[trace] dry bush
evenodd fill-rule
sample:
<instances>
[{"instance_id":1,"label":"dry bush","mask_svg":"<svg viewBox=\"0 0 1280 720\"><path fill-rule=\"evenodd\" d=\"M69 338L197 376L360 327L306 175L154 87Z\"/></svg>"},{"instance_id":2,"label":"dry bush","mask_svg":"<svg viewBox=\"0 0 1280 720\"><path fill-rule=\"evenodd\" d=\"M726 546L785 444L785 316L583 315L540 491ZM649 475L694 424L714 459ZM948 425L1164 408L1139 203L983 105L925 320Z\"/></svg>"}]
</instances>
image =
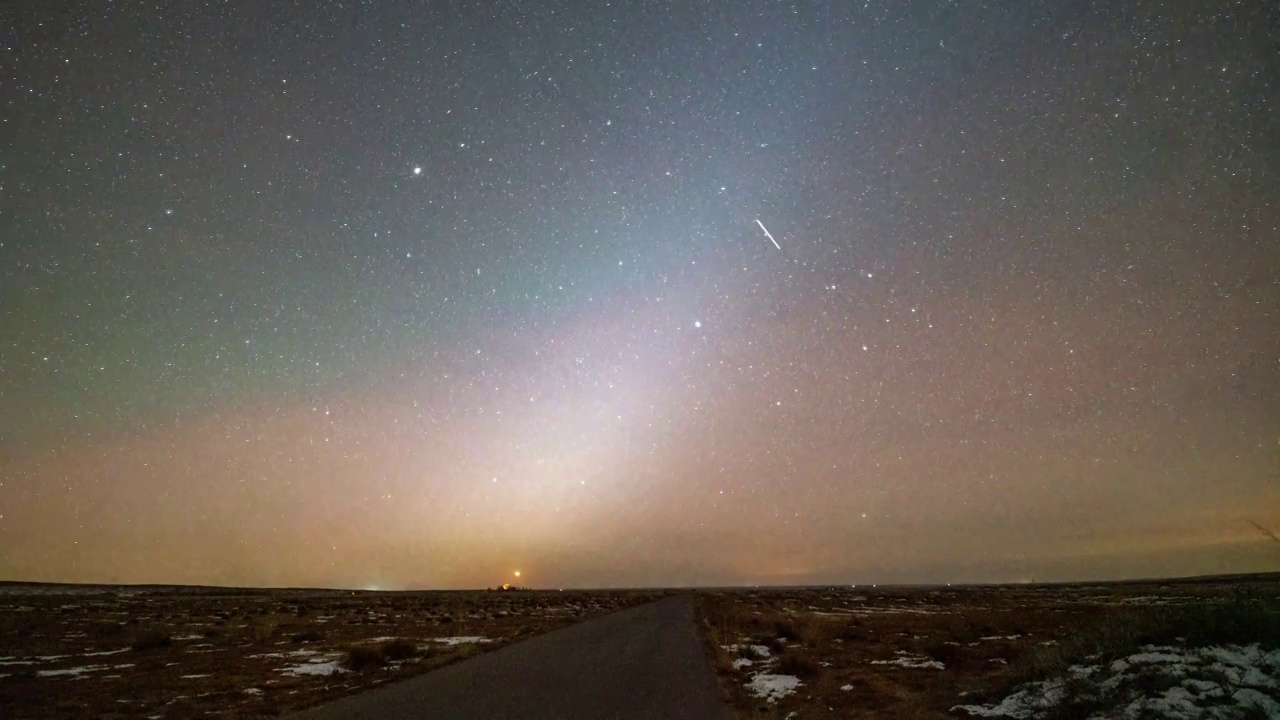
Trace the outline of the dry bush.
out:
<instances>
[{"instance_id":1,"label":"dry bush","mask_svg":"<svg viewBox=\"0 0 1280 720\"><path fill-rule=\"evenodd\" d=\"M354 646L349 649L343 659L343 664L350 670L359 672L387 665L387 659L380 647Z\"/></svg>"},{"instance_id":2,"label":"dry bush","mask_svg":"<svg viewBox=\"0 0 1280 720\"><path fill-rule=\"evenodd\" d=\"M275 620L271 618L262 618L251 623L249 628L251 641L256 644L265 644L273 640L276 636L278 626Z\"/></svg>"},{"instance_id":3,"label":"dry bush","mask_svg":"<svg viewBox=\"0 0 1280 720\"><path fill-rule=\"evenodd\" d=\"M1071 665L1105 663L1132 654L1147 645L1170 645L1193 648L1224 644L1244 645L1258 643L1267 649L1280 647L1280 601L1242 594L1221 605L1194 605L1125 610L1108 616L1085 627L1053 646L1031 646L1013 660L1010 673L998 682L981 688L978 695L990 702L1006 696L1026 683L1064 676ZM1062 717L1085 717L1095 705L1116 702L1094 681L1072 677L1069 681L1070 697L1078 698L1078 704L1065 703Z\"/></svg>"},{"instance_id":4,"label":"dry bush","mask_svg":"<svg viewBox=\"0 0 1280 720\"><path fill-rule=\"evenodd\" d=\"M296 643L319 642L324 640L324 634L318 630L314 629L307 629L293 634L290 637L291 642Z\"/></svg>"},{"instance_id":5,"label":"dry bush","mask_svg":"<svg viewBox=\"0 0 1280 720\"><path fill-rule=\"evenodd\" d=\"M792 675L801 679L810 679L816 677L821 671L820 665L805 653L792 648L781 656L777 669L778 674Z\"/></svg>"},{"instance_id":6,"label":"dry bush","mask_svg":"<svg viewBox=\"0 0 1280 720\"><path fill-rule=\"evenodd\" d=\"M1114 709L1118 701L1108 696L1111 694L1102 690L1096 681L1081 677L1073 677L1065 681L1062 688L1065 693L1065 699L1039 716L1046 720L1077 720L1081 718L1097 717L1101 713Z\"/></svg>"},{"instance_id":7,"label":"dry bush","mask_svg":"<svg viewBox=\"0 0 1280 720\"><path fill-rule=\"evenodd\" d=\"M923 652L933 659L950 666L964 658L968 655L967 648L952 641L936 640L928 640L923 647Z\"/></svg>"},{"instance_id":8,"label":"dry bush","mask_svg":"<svg viewBox=\"0 0 1280 720\"><path fill-rule=\"evenodd\" d=\"M874 631L866 626L862 621L856 619L836 629L833 633L834 637L846 643L866 643L873 642L876 636Z\"/></svg>"},{"instance_id":9,"label":"dry bush","mask_svg":"<svg viewBox=\"0 0 1280 720\"><path fill-rule=\"evenodd\" d=\"M121 623L108 621L99 623L92 625L89 632L93 637L102 638L117 638L124 634L125 630L125 625Z\"/></svg>"},{"instance_id":10,"label":"dry bush","mask_svg":"<svg viewBox=\"0 0 1280 720\"><path fill-rule=\"evenodd\" d=\"M738 643L748 624L743 611L733 599L720 594L707 594L699 597L701 614L710 638L716 646Z\"/></svg>"},{"instance_id":11,"label":"dry bush","mask_svg":"<svg viewBox=\"0 0 1280 720\"><path fill-rule=\"evenodd\" d=\"M343 662L346 667L357 672L384 666L393 661L410 659L422 655L415 643L406 639L395 639L372 646L353 646L347 652Z\"/></svg>"},{"instance_id":12,"label":"dry bush","mask_svg":"<svg viewBox=\"0 0 1280 720\"><path fill-rule=\"evenodd\" d=\"M800 633L806 646L815 649L824 648L830 645L832 639L836 637L843 628L841 622L835 618L812 615L799 622Z\"/></svg>"},{"instance_id":13,"label":"dry bush","mask_svg":"<svg viewBox=\"0 0 1280 720\"><path fill-rule=\"evenodd\" d=\"M971 616L962 614L947 619L944 623L941 634L951 641L966 645L973 642L977 642L983 634Z\"/></svg>"},{"instance_id":14,"label":"dry bush","mask_svg":"<svg viewBox=\"0 0 1280 720\"><path fill-rule=\"evenodd\" d=\"M802 639L801 630L794 621L790 619L777 619L774 624L774 630L777 637L789 642L795 642Z\"/></svg>"},{"instance_id":15,"label":"dry bush","mask_svg":"<svg viewBox=\"0 0 1280 720\"><path fill-rule=\"evenodd\" d=\"M403 660L418 656L420 654L415 642L401 638L385 642L380 647L383 654L388 660Z\"/></svg>"},{"instance_id":16,"label":"dry bush","mask_svg":"<svg viewBox=\"0 0 1280 720\"><path fill-rule=\"evenodd\" d=\"M157 628L150 628L136 632L131 642L130 648L135 651L143 651L169 647L172 642L170 634L166 631L161 630Z\"/></svg>"}]
</instances>

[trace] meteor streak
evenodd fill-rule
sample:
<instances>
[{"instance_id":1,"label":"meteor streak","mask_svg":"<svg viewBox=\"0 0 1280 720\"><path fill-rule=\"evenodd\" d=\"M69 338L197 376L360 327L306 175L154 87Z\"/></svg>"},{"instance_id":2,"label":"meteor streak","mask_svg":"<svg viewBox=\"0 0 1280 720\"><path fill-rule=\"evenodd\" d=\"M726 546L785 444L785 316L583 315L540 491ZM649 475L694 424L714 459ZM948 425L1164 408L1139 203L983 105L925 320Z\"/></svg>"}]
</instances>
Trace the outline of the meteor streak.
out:
<instances>
[{"instance_id":1,"label":"meteor streak","mask_svg":"<svg viewBox=\"0 0 1280 720\"><path fill-rule=\"evenodd\" d=\"M762 230L768 239L774 244L776 248L780 250L780 246L774 238L760 220L757 218L755 220Z\"/></svg>"}]
</instances>

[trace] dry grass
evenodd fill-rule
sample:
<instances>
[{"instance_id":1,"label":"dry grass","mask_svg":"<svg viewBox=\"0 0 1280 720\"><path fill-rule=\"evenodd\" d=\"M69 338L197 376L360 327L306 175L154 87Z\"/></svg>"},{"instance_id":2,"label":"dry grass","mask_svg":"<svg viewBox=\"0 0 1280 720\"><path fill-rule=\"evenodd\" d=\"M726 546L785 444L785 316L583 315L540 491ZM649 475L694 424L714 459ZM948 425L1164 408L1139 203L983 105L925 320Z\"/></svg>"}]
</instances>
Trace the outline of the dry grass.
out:
<instances>
[{"instance_id":1,"label":"dry grass","mask_svg":"<svg viewBox=\"0 0 1280 720\"><path fill-rule=\"evenodd\" d=\"M153 628L145 630L138 631L134 636L130 643L130 649L134 651L147 651L170 647L172 643L171 636L168 632Z\"/></svg>"},{"instance_id":2,"label":"dry grass","mask_svg":"<svg viewBox=\"0 0 1280 720\"><path fill-rule=\"evenodd\" d=\"M804 718L955 718L949 707L1002 696L1021 683L1051 676L1088 655L1118 656L1144 644L1173 641L1200 644L1260 642L1280 647L1280 616L1275 598L1280 590L1280 578L1268 577L1257 581L1013 587L766 590L701 593L698 598L698 618L724 695L741 718L783 718L794 711ZM803 683L795 694L772 704L749 696L744 685L761 664L734 670L733 661L753 658L745 651L724 649L746 643L770 644L777 658L766 672L795 675ZM1085 717L1099 699L1086 688L1076 688L1077 702L1065 704L1060 718ZM894 662L924 663L938 661L946 667L905 667Z\"/></svg>"},{"instance_id":3,"label":"dry grass","mask_svg":"<svg viewBox=\"0 0 1280 720\"><path fill-rule=\"evenodd\" d=\"M530 636L607 612L657 599L658 592L389 593L321 591L230 591L204 588L98 589L0 585L0 658L0 714L4 720L109 717L191 718L214 714L224 718L255 718L282 714L425 672ZM315 660L360 669L328 675L290 675L283 670ZM449 646L431 639L451 635L478 635L493 639L490 643ZM93 668L78 675L40 676L40 672Z\"/></svg>"},{"instance_id":4,"label":"dry grass","mask_svg":"<svg viewBox=\"0 0 1280 720\"><path fill-rule=\"evenodd\" d=\"M251 622L249 635L253 644L264 645L270 643L276 638L279 627L277 621L273 618L262 618Z\"/></svg>"},{"instance_id":5,"label":"dry grass","mask_svg":"<svg viewBox=\"0 0 1280 720\"><path fill-rule=\"evenodd\" d=\"M290 641L294 643L309 643L320 642L325 639L324 633L314 629L309 629L294 633L290 637Z\"/></svg>"},{"instance_id":6,"label":"dry grass","mask_svg":"<svg viewBox=\"0 0 1280 720\"><path fill-rule=\"evenodd\" d=\"M1013 664L1009 675L978 689L973 695L984 700L995 700L1009 694L1020 685L1063 675L1073 665L1107 662L1133 654L1146 645L1168 645L1192 648L1229 644L1240 645L1259 644L1265 649L1280 648L1280 602L1251 593L1231 592L1211 604L1160 606L1146 610L1129 608L1087 622L1055 645L1026 648ZM1087 699L1084 703L1091 706L1106 701L1106 694L1088 681L1075 678L1074 683L1084 685L1070 696Z\"/></svg>"}]
</instances>

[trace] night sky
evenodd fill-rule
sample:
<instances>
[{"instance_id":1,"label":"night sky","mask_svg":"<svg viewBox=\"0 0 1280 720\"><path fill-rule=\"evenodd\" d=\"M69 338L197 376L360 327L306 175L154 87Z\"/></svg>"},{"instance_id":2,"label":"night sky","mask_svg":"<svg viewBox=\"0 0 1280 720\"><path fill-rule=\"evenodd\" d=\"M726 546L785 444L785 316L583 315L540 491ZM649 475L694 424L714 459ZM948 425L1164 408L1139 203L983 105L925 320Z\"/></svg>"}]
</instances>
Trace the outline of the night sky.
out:
<instances>
[{"instance_id":1,"label":"night sky","mask_svg":"<svg viewBox=\"0 0 1280 720\"><path fill-rule=\"evenodd\" d=\"M1248 521L1280 528L1280 14L1272 3L894 2L243 2L28 2L1 12L0 299L0 579L407 588L483 587L513 580L538 587L1063 580L1280 569L1280 549Z\"/></svg>"}]
</instances>

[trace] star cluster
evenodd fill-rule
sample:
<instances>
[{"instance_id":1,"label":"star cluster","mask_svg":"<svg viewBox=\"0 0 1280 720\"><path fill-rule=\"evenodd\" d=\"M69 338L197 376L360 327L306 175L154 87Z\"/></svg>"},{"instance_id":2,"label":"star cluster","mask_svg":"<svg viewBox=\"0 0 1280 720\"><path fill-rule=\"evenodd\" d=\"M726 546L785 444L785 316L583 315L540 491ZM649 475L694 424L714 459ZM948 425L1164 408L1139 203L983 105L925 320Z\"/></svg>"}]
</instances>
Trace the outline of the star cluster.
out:
<instances>
[{"instance_id":1,"label":"star cluster","mask_svg":"<svg viewBox=\"0 0 1280 720\"><path fill-rule=\"evenodd\" d=\"M1280 19L1260 4L1128 5L829 2L587 3L537 3L116 3L56 2L19 15L4 41L6 150L0 176L0 579L402 587L470 587L498 584L517 566L534 586L1042 580L1276 569L1275 549L1249 522L1280 525L1280 147Z\"/></svg>"}]
</instances>

